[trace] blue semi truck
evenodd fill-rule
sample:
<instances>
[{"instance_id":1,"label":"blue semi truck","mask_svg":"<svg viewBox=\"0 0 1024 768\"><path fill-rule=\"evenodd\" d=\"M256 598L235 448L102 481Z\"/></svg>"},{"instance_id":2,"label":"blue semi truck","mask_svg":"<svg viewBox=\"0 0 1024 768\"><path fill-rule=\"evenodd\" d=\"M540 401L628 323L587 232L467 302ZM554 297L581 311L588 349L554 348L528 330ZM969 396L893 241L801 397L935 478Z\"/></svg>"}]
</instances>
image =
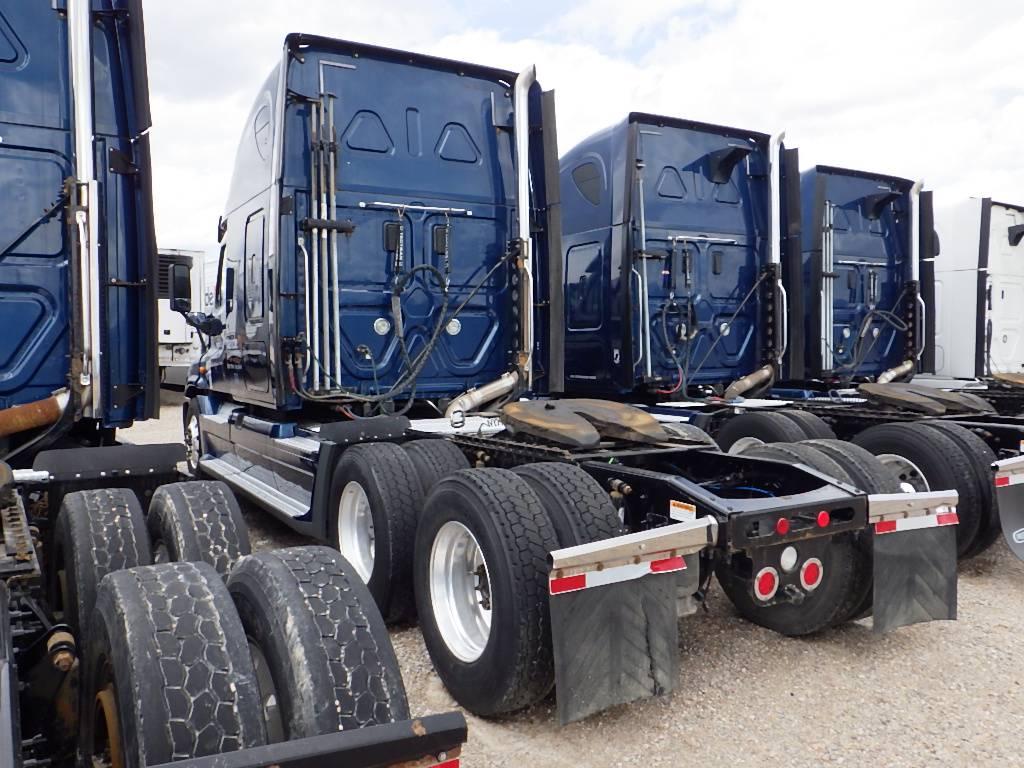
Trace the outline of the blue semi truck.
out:
<instances>
[{"instance_id":1,"label":"blue semi truck","mask_svg":"<svg viewBox=\"0 0 1024 768\"><path fill-rule=\"evenodd\" d=\"M189 466L199 475L218 479L294 530L331 544L353 564L388 621L418 620L437 673L459 704L486 717L524 708L556 690L560 720L574 721L614 704L672 691L678 674L678 615L695 610L715 573L732 601L747 619L791 636L818 632L873 611L876 630L955 615L955 492L901 494L879 474L868 492L817 467L721 453L706 433L682 422L665 424L642 410L610 400L562 397L578 301L609 307L617 300L563 291L562 224L568 184L559 182L554 95L541 89L532 68L518 73L315 36L292 35L246 121L226 212L221 218L214 313L191 313L187 270L175 270L171 301L203 335L208 351L193 367L182 412ZM764 178L754 203L772 200L769 155L780 141L737 136L715 144L717 179L750 166ZM694 237L678 246L677 266L692 244L722 246L721 291L727 303L728 271L760 269L742 251L747 242L768 250L767 219L728 233L730 244ZM759 337L750 350L730 341L714 365L762 364L760 324L748 314L742 334ZM623 358L612 333L587 354L603 375ZM653 266L646 281L652 302L671 300ZM585 253L569 267L584 275L594 257ZM593 169L583 169L579 184L592 194ZM758 210L743 190L746 212ZM670 310L673 329L683 312Z\"/></svg>"},{"instance_id":2,"label":"blue semi truck","mask_svg":"<svg viewBox=\"0 0 1024 768\"><path fill-rule=\"evenodd\" d=\"M1012 462L1018 454L1024 421L995 414L989 404L967 393L951 393L906 382L933 364L935 238L930 194L916 184L895 177L822 166L800 173L797 150L783 146L782 136L651 115L632 114L620 125L584 140L561 159L566 321L566 388L570 393L628 398L661 415L684 418L709 430L723 449L781 458L781 448L763 444L813 442L796 450L808 464L819 460L811 451L855 450L816 442L840 437L869 449L909 489L956 488L960 495L959 554L982 552L999 534L1001 524L990 465L998 458ZM1004 493L1003 528L1014 547L1019 507Z\"/></svg>"},{"instance_id":3,"label":"blue semi truck","mask_svg":"<svg viewBox=\"0 0 1024 768\"><path fill-rule=\"evenodd\" d=\"M182 445L120 446L115 430L155 414L159 400L156 339L157 292L159 276L153 222L149 100L141 0L28 0L0 6L0 322L4 330L0 367L0 763L5 768L51 765L153 766L172 762L185 766L344 765L457 765L467 726L458 712L412 720L387 628L365 587L347 562L332 549L304 547L251 554L244 520L229 487L212 481L186 481L175 468L184 455Z\"/></svg>"}]
</instances>

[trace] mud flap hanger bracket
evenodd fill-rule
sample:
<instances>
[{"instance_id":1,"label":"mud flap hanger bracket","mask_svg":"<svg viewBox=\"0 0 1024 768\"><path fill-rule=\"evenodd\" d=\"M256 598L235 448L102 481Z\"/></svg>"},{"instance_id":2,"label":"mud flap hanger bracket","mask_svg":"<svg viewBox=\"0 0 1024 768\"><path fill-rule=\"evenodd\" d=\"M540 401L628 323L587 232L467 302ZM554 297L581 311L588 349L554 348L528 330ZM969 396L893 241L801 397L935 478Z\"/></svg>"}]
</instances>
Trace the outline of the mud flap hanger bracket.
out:
<instances>
[{"instance_id":1,"label":"mud flap hanger bracket","mask_svg":"<svg viewBox=\"0 0 1024 768\"><path fill-rule=\"evenodd\" d=\"M880 634L915 622L956 619L957 574L956 535L958 494L953 490L920 493L875 494L868 497L868 521L873 534L873 630Z\"/></svg>"},{"instance_id":2,"label":"mud flap hanger bracket","mask_svg":"<svg viewBox=\"0 0 1024 768\"><path fill-rule=\"evenodd\" d=\"M551 552L549 585L558 713L561 724L578 720L612 706L673 691L678 669L678 624L676 603L680 572L687 570L686 558L717 542L719 525L713 517L703 518Z\"/></svg>"}]
</instances>

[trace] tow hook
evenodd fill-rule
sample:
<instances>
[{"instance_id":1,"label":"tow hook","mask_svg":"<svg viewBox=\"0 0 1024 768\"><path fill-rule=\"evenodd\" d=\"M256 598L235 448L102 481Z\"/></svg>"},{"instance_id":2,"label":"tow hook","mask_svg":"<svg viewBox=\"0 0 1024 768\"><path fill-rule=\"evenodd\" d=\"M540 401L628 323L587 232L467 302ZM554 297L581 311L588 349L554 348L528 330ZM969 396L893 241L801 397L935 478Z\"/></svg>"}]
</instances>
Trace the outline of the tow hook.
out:
<instances>
[{"instance_id":1,"label":"tow hook","mask_svg":"<svg viewBox=\"0 0 1024 768\"><path fill-rule=\"evenodd\" d=\"M794 584L788 584L783 587L783 592L787 601L795 605L799 605L803 603L806 598L806 594Z\"/></svg>"}]
</instances>

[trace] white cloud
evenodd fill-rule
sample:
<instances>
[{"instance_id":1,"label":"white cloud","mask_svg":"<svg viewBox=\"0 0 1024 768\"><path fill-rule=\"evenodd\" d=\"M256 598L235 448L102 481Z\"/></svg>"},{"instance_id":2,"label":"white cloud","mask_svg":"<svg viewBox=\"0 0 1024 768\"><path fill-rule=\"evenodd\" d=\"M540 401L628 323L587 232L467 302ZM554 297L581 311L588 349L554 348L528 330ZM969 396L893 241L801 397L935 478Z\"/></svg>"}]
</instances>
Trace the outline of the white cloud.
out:
<instances>
[{"instance_id":1,"label":"white cloud","mask_svg":"<svg viewBox=\"0 0 1024 768\"><path fill-rule=\"evenodd\" d=\"M954 0L838 3L803 0L651 0L641 3L589 0L561 13L552 5L551 17L525 19L538 31L524 36L480 20L508 18L506 6L492 14L479 5L472 6L475 26L470 29L456 0L444 4L347 2L265 3L258 13L242 0L219 2L147 3L155 122L154 147L159 231L163 245L184 247L208 242L226 193L236 140L252 98L277 57L286 31L303 30L420 51L517 70L535 61L542 84L558 91L559 137L563 151L590 133L621 119L628 110L643 110L772 132L786 127L790 146L800 146L802 164L842 165L924 179L942 204L973 193L1024 203L1024 156L1016 147L1024 120L1024 87L1021 82L1024 17L1010 0L961 3Z\"/></svg>"}]
</instances>

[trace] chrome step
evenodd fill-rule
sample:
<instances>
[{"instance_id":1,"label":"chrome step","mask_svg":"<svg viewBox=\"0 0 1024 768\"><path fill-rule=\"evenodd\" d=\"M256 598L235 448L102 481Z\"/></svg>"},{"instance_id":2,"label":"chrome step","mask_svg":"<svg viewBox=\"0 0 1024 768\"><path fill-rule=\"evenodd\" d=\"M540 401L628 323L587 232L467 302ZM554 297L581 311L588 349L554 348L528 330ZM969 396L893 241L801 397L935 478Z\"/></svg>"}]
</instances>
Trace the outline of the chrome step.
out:
<instances>
[{"instance_id":1,"label":"chrome step","mask_svg":"<svg viewBox=\"0 0 1024 768\"><path fill-rule=\"evenodd\" d=\"M200 471L224 482L262 507L268 507L286 517L297 518L305 517L310 511L309 505L284 493L277 488L255 477L252 471L255 467L243 469L221 458L213 457L203 457L199 463Z\"/></svg>"}]
</instances>

